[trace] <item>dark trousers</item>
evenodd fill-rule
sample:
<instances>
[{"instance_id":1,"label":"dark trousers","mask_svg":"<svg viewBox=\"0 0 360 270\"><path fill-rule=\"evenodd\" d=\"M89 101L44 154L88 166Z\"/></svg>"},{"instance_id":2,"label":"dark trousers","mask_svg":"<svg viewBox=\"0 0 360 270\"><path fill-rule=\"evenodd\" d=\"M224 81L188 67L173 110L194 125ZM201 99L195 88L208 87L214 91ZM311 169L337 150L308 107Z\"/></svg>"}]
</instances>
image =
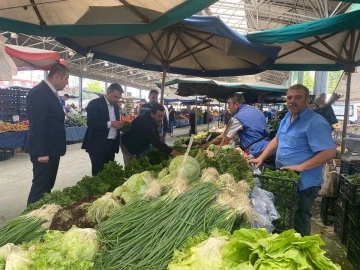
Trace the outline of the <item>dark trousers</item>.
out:
<instances>
[{"instance_id":1,"label":"dark trousers","mask_svg":"<svg viewBox=\"0 0 360 270\"><path fill-rule=\"evenodd\" d=\"M295 230L303 236L309 236L311 233L311 228L312 206L314 202L318 195L320 188L319 186L315 186L306 189L299 192L299 201L298 208L295 215L295 221L294 226Z\"/></svg>"},{"instance_id":2,"label":"dark trousers","mask_svg":"<svg viewBox=\"0 0 360 270\"><path fill-rule=\"evenodd\" d=\"M114 161L115 157L116 147L116 141L114 140L107 140L104 147L104 152L98 153L89 153L90 158L92 165L92 176L96 175L104 169L104 165L110 161Z\"/></svg>"},{"instance_id":3,"label":"dark trousers","mask_svg":"<svg viewBox=\"0 0 360 270\"><path fill-rule=\"evenodd\" d=\"M45 193L50 193L54 186L57 174L60 158L60 157L49 156L49 163L42 163L38 161L38 156L31 156L31 161L33 164L33 179L31 188L27 203L28 205L36 202L42 198Z\"/></svg>"}]
</instances>

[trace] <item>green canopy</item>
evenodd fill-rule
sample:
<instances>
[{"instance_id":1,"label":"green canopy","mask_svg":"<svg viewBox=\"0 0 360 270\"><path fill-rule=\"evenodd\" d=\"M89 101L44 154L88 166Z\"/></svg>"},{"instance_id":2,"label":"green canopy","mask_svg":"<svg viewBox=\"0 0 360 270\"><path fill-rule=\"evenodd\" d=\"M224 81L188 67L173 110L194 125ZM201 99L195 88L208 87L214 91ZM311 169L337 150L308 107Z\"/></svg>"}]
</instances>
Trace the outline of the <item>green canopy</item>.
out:
<instances>
[{"instance_id":1,"label":"green canopy","mask_svg":"<svg viewBox=\"0 0 360 270\"><path fill-rule=\"evenodd\" d=\"M271 95L272 100L280 97L286 94L287 87L265 83L260 82L251 84L249 83L227 83L209 79L199 78L181 78L166 82L165 85L168 86L178 84L176 94L180 96L192 96L197 95L206 96L210 98L221 99L225 99L237 92L243 93L245 100L249 103L256 103L266 96ZM155 83L159 86L161 83Z\"/></svg>"},{"instance_id":2,"label":"green canopy","mask_svg":"<svg viewBox=\"0 0 360 270\"><path fill-rule=\"evenodd\" d=\"M286 27L248 34L247 38L254 42L267 44L271 44L282 47L276 62L268 69L279 70L319 70L323 71L342 70L353 72L356 66L360 66L360 51L358 50L360 38L360 9L349 13L309 22L287 26Z\"/></svg>"},{"instance_id":3,"label":"green canopy","mask_svg":"<svg viewBox=\"0 0 360 270\"><path fill-rule=\"evenodd\" d=\"M149 1L131 0L121 0L117 1L111 0L92 1L88 0L81 0L71 1L37 1L38 3L32 5L31 1L0 1L0 29L6 31L17 32L32 35L59 37L82 36L82 37L91 36L125 36L139 34L146 34L163 28L171 25L191 16L213 4L217 0L174 0L170 1L156 0Z\"/></svg>"}]
</instances>

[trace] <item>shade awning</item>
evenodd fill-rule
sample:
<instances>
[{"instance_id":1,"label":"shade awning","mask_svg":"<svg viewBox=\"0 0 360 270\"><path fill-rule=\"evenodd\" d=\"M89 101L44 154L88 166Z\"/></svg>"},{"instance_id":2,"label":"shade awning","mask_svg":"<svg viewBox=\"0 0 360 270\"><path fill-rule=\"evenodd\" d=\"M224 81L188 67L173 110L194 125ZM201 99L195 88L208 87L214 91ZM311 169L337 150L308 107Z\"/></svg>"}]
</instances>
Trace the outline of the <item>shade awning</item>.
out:
<instances>
[{"instance_id":1,"label":"shade awning","mask_svg":"<svg viewBox=\"0 0 360 270\"><path fill-rule=\"evenodd\" d=\"M360 34L359 30L360 28L360 10L327 18L309 22L287 26L286 27L248 34L247 38L254 42L281 46L281 50L275 64L268 69L279 70L318 70L323 71L344 70L353 72L356 66L360 66L360 52L359 48Z\"/></svg>"},{"instance_id":2,"label":"shade awning","mask_svg":"<svg viewBox=\"0 0 360 270\"><path fill-rule=\"evenodd\" d=\"M75 36L126 36L132 34L137 34L146 33L163 28L180 21L206 8L217 0L174 0L170 1L156 0L149 1L135 0L102 0L36 1L34 4L27 0L13 0L11 1L0 1L0 29L15 32L20 32L26 34L44 36L60 36L64 37Z\"/></svg>"}]
</instances>

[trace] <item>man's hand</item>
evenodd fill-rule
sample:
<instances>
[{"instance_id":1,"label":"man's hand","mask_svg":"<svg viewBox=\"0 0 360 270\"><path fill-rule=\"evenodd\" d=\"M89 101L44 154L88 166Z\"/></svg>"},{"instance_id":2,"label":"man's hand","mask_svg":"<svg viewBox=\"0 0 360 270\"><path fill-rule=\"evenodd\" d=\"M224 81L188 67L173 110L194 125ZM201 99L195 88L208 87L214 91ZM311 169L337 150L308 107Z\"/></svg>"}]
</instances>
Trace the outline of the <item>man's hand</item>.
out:
<instances>
[{"instance_id":1,"label":"man's hand","mask_svg":"<svg viewBox=\"0 0 360 270\"><path fill-rule=\"evenodd\" d=\"M265 161L261 158L259 157L255 159L252 159L248 160L248 163L253 164L255 164L255 168L259 168L263 163Z\"/></svg>"},{"instance_id":2,"label":"man's hand","mask_svg":"<svg viewBox=\"0 0 360 270\"><path fill-rule=\"evenodd\" d=\"M209 143L205 143L201 145L200 144L200 149L201 147L204 151L205 150L209 147L211 143L207 142Z\"/></svg>"},{"instance_id":3,"label":"man's hand","mask_svg":"<svg viewBox=\"0 0 360 270\"><path fill-rule=\"evenodd\" d=\"M175 150L171 150L173 151L170 153L172 156L176 156L183 155L183 154Z\"/></svg>"},{"instance_id":4,"label":"man's hand","mask_svg":"<svg viewBox=\"0 0 360 270\"><path fill-rule=\"evenodd\" d=\"M210 144L214 144L217 145L221 144L222 141L224 137L221 133L221 135L219 135L215 138L212 140Z\"/></svg>"},{"instance_id":5,"label":"man's hand","mask_svg":"<svg viewBox=\"0 0 360 270\"><path fill-rule=\"evenodd\" d=\"M42 157L38 157L38 161L42 163L48 163L49 161L49 156L44 156Z\"/></svg>"},{"instance_id":6,"label":"man's hand","mask_svg":"<svg viewBox=\"0 0 360 270\"><path fill-rule=\"evenodd\" d=\"M299 173L304 171L304 168L300 165L291 165L293 166L289 166L281 167L280 170L289 170L297 172L299 172Z\"/></svg>"},{"instance_id":7,"label":"man's hand","mask_svg":"<svg viewBox=\"0 0 360 270\"><path fill-rule=\"evenodd\" d=\"M118 121L111 121L111 127L118 129L120 129L124 126L124 122Z\"/></svg>"}]
</instances>

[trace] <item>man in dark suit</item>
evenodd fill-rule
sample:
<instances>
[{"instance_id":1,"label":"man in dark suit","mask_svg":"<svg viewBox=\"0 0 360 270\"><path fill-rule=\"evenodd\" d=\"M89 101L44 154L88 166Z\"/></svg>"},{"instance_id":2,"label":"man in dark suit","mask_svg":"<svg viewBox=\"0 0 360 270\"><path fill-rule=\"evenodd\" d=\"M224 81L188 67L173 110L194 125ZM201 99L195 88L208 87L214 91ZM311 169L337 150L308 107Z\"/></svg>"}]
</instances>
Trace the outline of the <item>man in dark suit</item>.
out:
<instances>
[{"instance_id":1,"label":"man in dark suit","mask_svg":"<svg viewBox=\"0 0 360 270\"><path fill-rule=\"evenodd\" d=\"M89 154L92 165L92 176L96 175L104 169L104 164L114 160L115 154L119 152L120 138L120 129L123 127L124 123L120 121L119 108L117 104L121 98L124 91L118 83L113 83L108 88L105 96L90 101L86 109L87 113L87 124L88 126L83 143L82 148L86 150Z\"/></svg>"},{"instance_id":2,"label":"man in dark suit","mask_svg":"<svg viewBox=\"0 0 360 270\"><path fill-rule=\"evenodd\" d=\"M25 151L30 154L31 160L33 164L33 181L28 200L28 205L37 201L46 193L50 193L55 183L56 177L61 156L65 155L66 149L66 139L64 123L64 112L59 100L59 96L57 91L61 91L68 83L69 73L69 69L65 66L61 64L55 64L50 70L47 79L42 82L29 91L26 100L26 107L27 117L29 121L29 129Z\"/></svg>"}]
</instances>

